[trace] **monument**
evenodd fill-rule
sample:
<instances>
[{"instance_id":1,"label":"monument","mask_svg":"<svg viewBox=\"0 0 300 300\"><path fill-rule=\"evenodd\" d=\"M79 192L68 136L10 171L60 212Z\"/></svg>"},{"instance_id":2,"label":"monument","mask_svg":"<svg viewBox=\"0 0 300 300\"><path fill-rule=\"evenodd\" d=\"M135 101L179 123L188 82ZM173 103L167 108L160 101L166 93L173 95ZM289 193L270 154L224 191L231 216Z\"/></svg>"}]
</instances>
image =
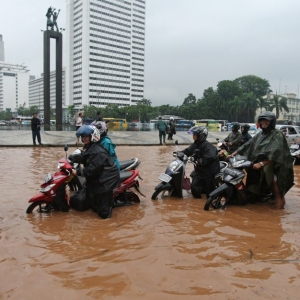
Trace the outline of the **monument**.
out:
<instances>
[{"instance_id":1,"label":"monument","mask_svg":"<svg viewBox=\"0 0 300 300\"><path fill-rule=\"evenodd\" d=\"M47 19L46 28L44 32L44 130L50 130L50 39L52 38L56 40L56 130L61 131L62 129L62 40L62 34L59 30L57 24L57 20L60 10L56 14L55 8L49 7L46 14ZM54 27L56 27L56 31L54 31Z\"/></svg>"}]
</instances>

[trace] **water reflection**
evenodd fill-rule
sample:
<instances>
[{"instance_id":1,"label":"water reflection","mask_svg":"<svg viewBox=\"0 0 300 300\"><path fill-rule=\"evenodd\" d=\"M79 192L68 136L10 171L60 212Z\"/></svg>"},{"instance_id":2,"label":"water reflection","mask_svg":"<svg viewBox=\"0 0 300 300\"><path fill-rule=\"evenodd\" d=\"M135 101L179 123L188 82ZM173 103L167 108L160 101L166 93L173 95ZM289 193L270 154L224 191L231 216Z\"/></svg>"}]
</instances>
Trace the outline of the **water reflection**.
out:
<instances>
[{"instance_id":1,"label":"water reflection","mask_svg":"<svg viewBox=\"0 0 300 300\"><path fill-rule=\"evenodd\" d=\"M65 155L62 148L2 148L0 163L2 167L0 213L1 228L0 251L2 267L0 293L5 299L32 299L32 289L27 288L34 282L39 284L35 287L35 298L50 299L114 299L133 299L137 298L150 299L198 298L203 295L210 299L251 299L255 298L266 299L276 298L281 299L297 299L300 284L299 273L300 204L298 200L300 195L299 176L300 166L295 166L295 185L286 197L288 207L282 211L275 211L268 206L261 204L249 205L242 207L228 206L226 210L203 211L204 199L193 199L191 195L185 199L169 198L162 201L151 201L151 196L158 181L157 177L173 158L169 147L145 147L117 146L117 152L120 160L138 156L142 162L139 168L142 177L141 188L146 198L141 197L141 204L128 207L114 208L112 219L102 220L90 211L81 213L72 210L68 213L54 212L47 215L34 214L29 216L25 214L29 199L37 192L45 174L56 170L57 161ZM192 171L192 165L187 165L187 174ZM76 149L71 147L69 153Z\"/></svg>"}]
</instances>

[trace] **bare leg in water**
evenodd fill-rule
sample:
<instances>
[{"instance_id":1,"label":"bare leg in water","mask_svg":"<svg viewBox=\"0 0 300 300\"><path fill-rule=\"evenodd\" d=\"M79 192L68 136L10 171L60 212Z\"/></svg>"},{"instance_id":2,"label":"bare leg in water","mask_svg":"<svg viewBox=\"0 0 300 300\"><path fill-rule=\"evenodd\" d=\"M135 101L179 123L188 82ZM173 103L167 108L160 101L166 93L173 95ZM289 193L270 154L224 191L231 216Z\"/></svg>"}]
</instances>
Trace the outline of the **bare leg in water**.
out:
<instances>
[{"instance_id":1,"label":"bare leg in water","mask_svg":"<svg viewBox=\"0 0 300 300\"><path fill-rule=\"evenodd\" d=\"M281 192L280 192L276 182L274 181L273 180L272 187L272 191L275 197L275 209L283 209L285 205L285 199Z\"/></svg>"}]
</instances>

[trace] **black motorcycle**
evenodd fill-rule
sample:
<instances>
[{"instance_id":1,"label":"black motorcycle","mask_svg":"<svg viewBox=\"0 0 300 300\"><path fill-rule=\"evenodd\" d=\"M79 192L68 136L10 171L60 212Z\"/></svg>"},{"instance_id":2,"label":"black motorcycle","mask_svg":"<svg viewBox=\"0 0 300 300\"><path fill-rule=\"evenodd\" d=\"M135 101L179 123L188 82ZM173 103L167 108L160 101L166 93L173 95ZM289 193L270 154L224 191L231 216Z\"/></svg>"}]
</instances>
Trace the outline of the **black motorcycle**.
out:
<instances>
[{"instance_id":1,"label":"black motorcycle","mask_svg":"<svg viewBox=\"0 0 300 300\"><path fill-rule=\"evenodd\" d=\"M221 208L225 208L227 204L232 204L243 205L247 203L248 198L246 186L243 181L245 174L243 170L244 169L252 168L254 162L249 161L246 157L237 155L229 159L229 163L228 167L222 169L220 173L216 176L220 178L221 184L213 192L209 194L209 197L205 203L204 210L209 210L211 206L213 209ZM260 153L255 161L256 162L260 162L266 160L266 154Z\"/></svg>"}]
</instances>

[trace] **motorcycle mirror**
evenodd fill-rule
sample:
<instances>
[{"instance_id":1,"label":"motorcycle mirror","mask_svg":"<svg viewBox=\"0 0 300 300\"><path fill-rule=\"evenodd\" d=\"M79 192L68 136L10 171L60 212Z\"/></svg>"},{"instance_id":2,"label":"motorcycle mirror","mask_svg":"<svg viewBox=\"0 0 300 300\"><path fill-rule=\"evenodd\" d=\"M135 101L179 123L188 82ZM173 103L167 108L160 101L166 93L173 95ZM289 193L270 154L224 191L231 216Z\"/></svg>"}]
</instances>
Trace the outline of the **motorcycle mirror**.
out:
<instances>
[{"instance_id":1,"label":"motorcycle mirror","mask_svg":"<svg viewBox=\"0 0 300 300\"><path fill-rule=\"evenodd\" d=\"M68 145L67 143L64 147L64 151L67 152L68 150Z\"/></svg>"},{"instance_id":2,"label":"motorcycle mirror","mask_svg":"<svg viewBox=\"0 0 300 300\"><path fill-rule=\"evenodd\" d=\"M217 142L219 142L219 138L216 138Z\"/></svg>"},{"instance_id":3,"label":"motorcycle mirror","mask_svg":"<svg viewBox=\"0 0 300 300\"><path fill-rule=\"evenodd\" d=\"M175 145L178 145L178 140L175 140Z\"/></svg>"}]
</instances>

